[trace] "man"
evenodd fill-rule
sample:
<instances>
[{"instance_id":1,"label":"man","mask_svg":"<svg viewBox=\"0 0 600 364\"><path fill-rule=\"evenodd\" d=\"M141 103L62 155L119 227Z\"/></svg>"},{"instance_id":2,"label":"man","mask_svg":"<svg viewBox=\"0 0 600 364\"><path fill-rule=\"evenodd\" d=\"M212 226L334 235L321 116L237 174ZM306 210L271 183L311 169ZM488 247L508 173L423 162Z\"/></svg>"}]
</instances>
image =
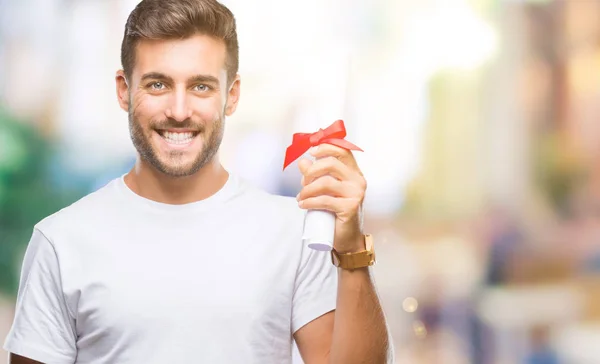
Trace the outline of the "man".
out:
<instances>
[{"instance_id":1,"label":"man","mask_svg":"<svg viewBox=\"0 0 600 364\"><path fill-rule=\"evenodd\" d=\"M335 257L365 256L367 238L361 232L361 207L366 185L351 152L326 144L313 151L317 162L300 161L304 184L297 200L261 193L224 169L217 156L224 130L224 118L234 113L241 93L238 71L238 45L234 17L228 9L214 0L143 0L127 20L121 55L123 69L116 74L116 85L119 104L129 115L130 134L139 156L131 172L37 224L25 255L14 323L5 345L15 363L289 363L294 338L305 363L384 363L388 352L387 329L367 264L344 263L336 270L329 254L308 249L300 242L305 209L328 209L336 214Z\"/></svg>"}]
</instances>

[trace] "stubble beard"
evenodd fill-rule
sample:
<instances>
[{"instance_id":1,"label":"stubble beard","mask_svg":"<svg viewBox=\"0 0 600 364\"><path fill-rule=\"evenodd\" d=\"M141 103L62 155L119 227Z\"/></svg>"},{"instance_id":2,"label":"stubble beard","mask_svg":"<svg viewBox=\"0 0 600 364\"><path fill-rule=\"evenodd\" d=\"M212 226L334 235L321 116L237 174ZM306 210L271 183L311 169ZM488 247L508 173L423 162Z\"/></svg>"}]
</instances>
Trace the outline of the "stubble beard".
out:
<instances>
[{"instance_id":1,"label":"stubble beard","mask_svg":"<svg viewBox=\"0 0 600 364\"><path fill-rule=\"evenodd\" d=\"M158 122L152 121L149 125L145 133L143 128L133 112L131 110L128 114L130 136L134 146L138 153L141 159L158 171L170 177L179 178L193 175L214 159L218 151L223 138L224 130L223 113L211 125L210 131L206 128L202 127L200 133L194 138L203 138L203 145L202 149L191 164L182 164L181 160L184 156L186 152L174 150L161 159L150 141L151 135L158 125L170 125L174 126L183 123L178 123L171 120L165 120Z\"/></svg>"}]
</instances>

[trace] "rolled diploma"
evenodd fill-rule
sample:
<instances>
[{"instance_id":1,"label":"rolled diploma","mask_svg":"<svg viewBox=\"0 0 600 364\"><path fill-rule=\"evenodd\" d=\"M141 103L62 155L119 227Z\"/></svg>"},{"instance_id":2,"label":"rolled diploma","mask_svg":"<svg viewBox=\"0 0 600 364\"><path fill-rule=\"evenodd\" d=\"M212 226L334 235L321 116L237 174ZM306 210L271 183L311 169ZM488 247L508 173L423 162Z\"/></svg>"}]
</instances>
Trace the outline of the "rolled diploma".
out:
<instances>
[{"instance_id":1,"label":"rolled diploma","mask_svg":"<svg viewBox=\"0 0 600 364\"><path fill-rule=\"evenodd\" d=\"M335 213L325 210L308 210L305 216L304 227L302 238L304 243L310 248L314 250L328 252L332 250L334 241L335 231L335 222L336 218ZM335 119L344 114L344 110L346 105L347 88L350 75L350 53L346 50L341 50L337 49L332 57L341 57L342 61L335 64L335 69L339 82L334 83L334 89L340 92L332 92L332 97L337 96L338 100L329 101L327 104L328 110L327 117ZM334 105L333 109L330 105Z\"/></svg>"},{"instance_id":2,"label":"rolled diploma","mask_svg":"<svg viewBox=\"0 0 600 364\"><path fill-rule=\"evenodd\" d=\"M308 210L305 216L303 235L302 239L309 248L319 251L331 251L333 248L335 229L335 221L336 217L333 212L324 210Z\"/></svg>"},{"instance_id":3,"label":"rolled diploma","mask_svg":"<svg viewBox=\"0 0 600 364\"><path fill-rule=\"evenodd\" d=\"M336 216L333 212L325 210L316 210L312 209L307 211L305 218L302 238L304 243L310 248L314 250L328 252L332 250L334 241L335 231L335 222Z\"/></svg>"}]
</instances>

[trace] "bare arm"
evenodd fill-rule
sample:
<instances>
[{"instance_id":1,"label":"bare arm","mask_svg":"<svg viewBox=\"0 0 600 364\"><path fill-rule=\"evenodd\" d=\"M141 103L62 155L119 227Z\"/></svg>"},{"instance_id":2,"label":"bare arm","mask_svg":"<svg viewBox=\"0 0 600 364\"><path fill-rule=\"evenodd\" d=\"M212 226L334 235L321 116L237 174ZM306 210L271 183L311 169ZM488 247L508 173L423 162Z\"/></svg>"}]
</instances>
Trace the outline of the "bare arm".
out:
<instances>
[{"instance_id":1,"label":"bare arm","mask_svg":"<svg viewBox=\"0 0 600 364\"><path fill-rule=\"evenodd\" d=\"M329 363L335 316L335 311L332 311L310 322L298 330L294 335L295 340L304 363L309 364L325 364Z\"/></svg>"},{"instance_id":2,"label":"bare arm","mask_svg":"<svg viewBox=\"0 0 600 364\"><path fill-rule=\"evenodd\" d=\"M366 363L373 364L386 363L389 346L387 328L381 306L368 268L364 268L351 271L339 269L339 283L336 316L334 327L330 358L330 363Z\"/></svg>"},{"instance_id":3,"label":"bare arm","mask_svg":"<svg viewBox=\"0 0 600 364\"><path fill-rule=\"evenodd\" d=\"M362 363L373 364L386 363L389 347L387 328L382 310L369 269L365 267L352 270L338 269L338 284L336 308L332 324L328 315L318 318L297 331L295 335L301 354L308 364L319 363L344 364ZM327 210L336 214L335 236L334 247L340 254L365 251L365 240L362 229L362 206L367 186L366 181L351 152L339 147L325 143L310 151L316 161L303 160L299 162L303 187L297 198L301 208ZM324 348L325 337L330 337L331 343L329 348Z\"/></svg>"},{"instance_id":4,"label":"bare arm","mask_svg":"<svg viewBox=\"0 0 600 364\"><path fill-rule=\"evenodd\" d=\"M352 270L339 270L339 279L337 309L314 320L297 331L295 337L300 352L304 361L308 364L342 363L346 364L359 363L373 364L386 363L389 349L388 335L384 316L368 268Z\"/></svg>"},{"instance_id":5,"label":"bare arm","mask_svg":"<svg viewBox=\"0 0 600 364\"><path fill-rule=\"evenodd\" d=\"M11 353L9 357L9 364L43 364L43 363L27 358Z\"/></svg>"}]
</instances>

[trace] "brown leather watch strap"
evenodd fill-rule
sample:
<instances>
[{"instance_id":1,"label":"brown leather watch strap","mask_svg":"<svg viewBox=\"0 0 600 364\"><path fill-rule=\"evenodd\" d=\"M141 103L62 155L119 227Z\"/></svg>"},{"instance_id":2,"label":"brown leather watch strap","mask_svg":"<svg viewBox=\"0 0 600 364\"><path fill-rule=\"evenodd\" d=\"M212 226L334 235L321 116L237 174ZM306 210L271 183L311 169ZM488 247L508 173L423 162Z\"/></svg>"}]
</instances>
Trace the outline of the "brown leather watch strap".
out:
<instances>
[{"instance_id":1,"label":"brown leather watch strap","mask_svg":"<svg viewBox=\"0 0 600 364\"><path fill-rule=\"evenodd\" d=\"M345 253L341 254L332 249L332 262L334 265L343 269L351 270L371 266L375 263L375 255L374 248L373 239L371 235L365 235L366 250L360 252L350 253Z\"/></svg>"}]
</instances>

